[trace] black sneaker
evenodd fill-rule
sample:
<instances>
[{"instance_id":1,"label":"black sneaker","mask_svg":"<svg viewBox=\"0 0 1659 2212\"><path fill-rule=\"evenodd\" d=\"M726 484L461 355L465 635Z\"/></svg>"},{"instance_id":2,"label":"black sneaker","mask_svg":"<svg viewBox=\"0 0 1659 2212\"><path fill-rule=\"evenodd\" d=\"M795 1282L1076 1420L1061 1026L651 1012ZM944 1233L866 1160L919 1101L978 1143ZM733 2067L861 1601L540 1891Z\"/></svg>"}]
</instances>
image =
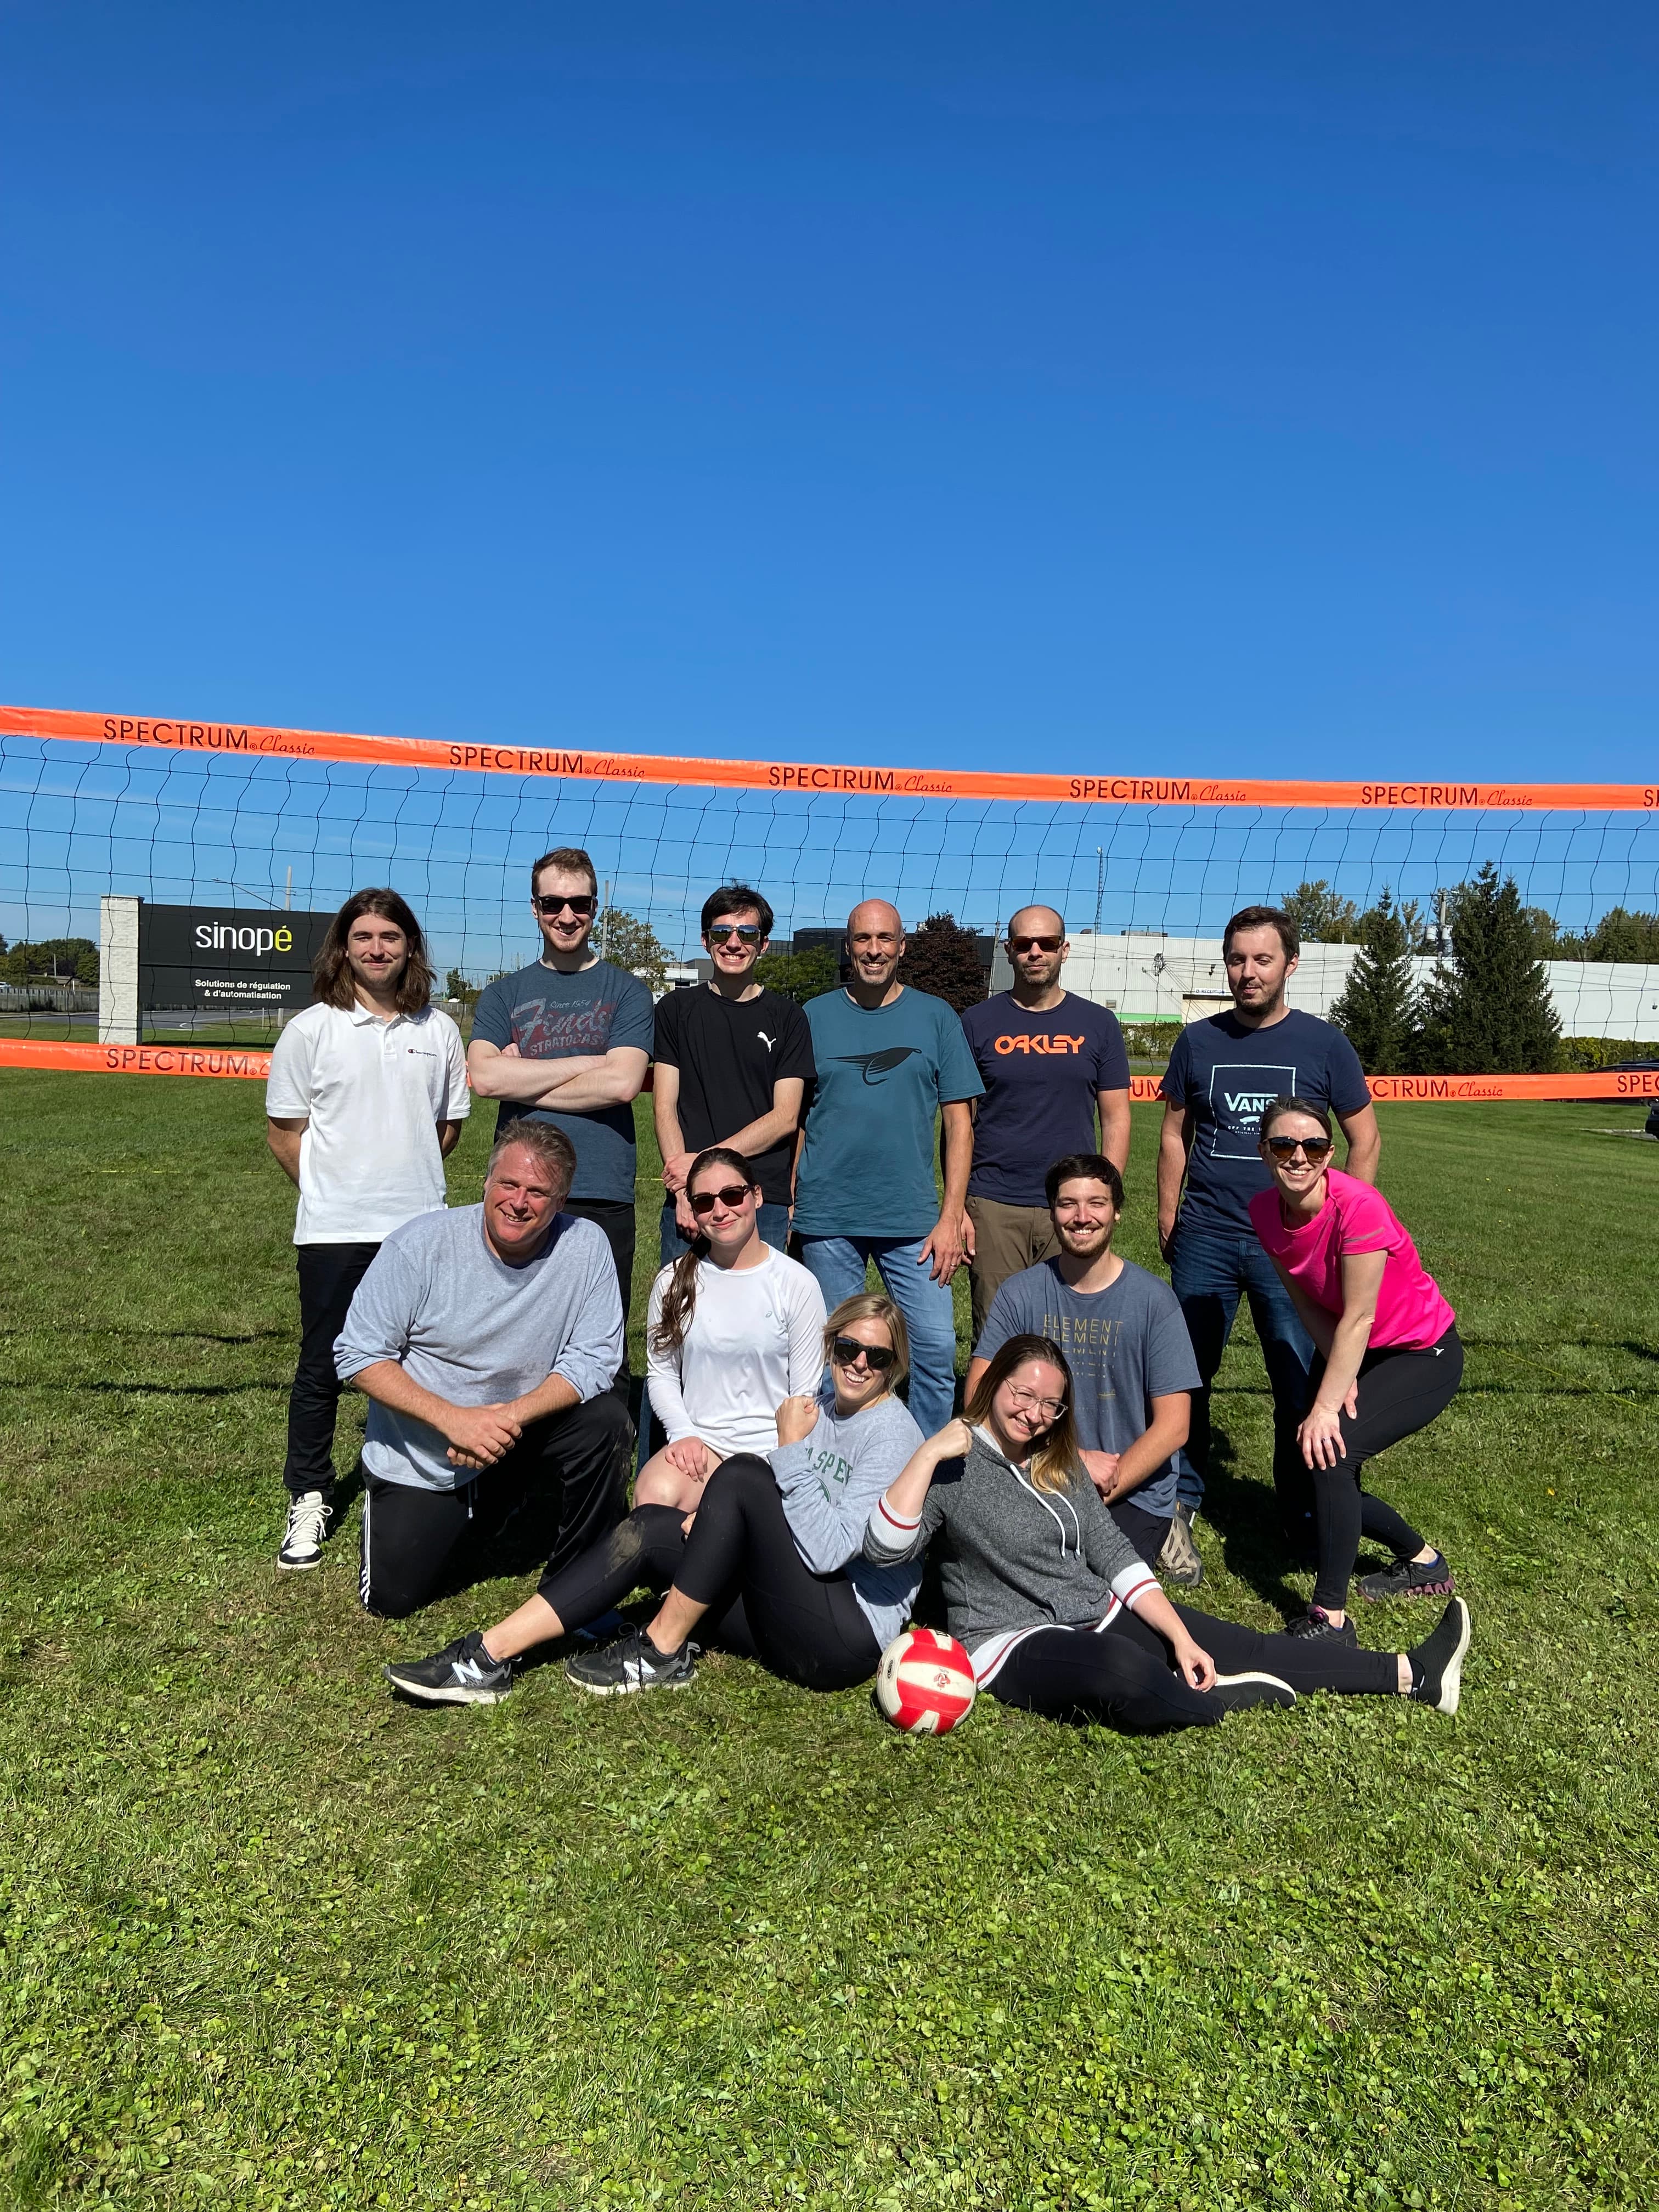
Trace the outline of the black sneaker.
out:
<instances>
[{"instance_id":1,"label":"black sneaker","mask_svg":"<svg viewBox=\"0 0 1659 2212\"><path fill-rule=\"evenodd\" d=\"M1290 1685L1277 1677L1261 1672L1248 1672L1233 1674L1218 1674L1207 1696L1224 1711L1233 1711L1263 1704L1287 1709L1296 1705L1297 1695Z\"/></svg>"},{"instance_id":2,"label":"black sneaker","mask_svg":"<svg viewBox=\"0 0 1659 2212\"><path fill-rule=\"evenodd\" d=\"M1373 1602L1388 1599L1451 1595L1455 1587L1452 1573L1443 1555L1437 1552L1430 1562L1416 1563L1408 1557L1396 1558L1389 1567L1360 1578L1356 1586L1359 1595Z\"/></svg>"},{"instance_id":3,"label":"black sneaker","mask_svg":"<svg viewBox=\"0 0 1659 2212\"><path fill-rule=\"evenodd\" d=\"M1310 1604L1307 1614L1288 1623L1284 1632L1291 1637L1304 1640L1331 1639L1355 1646L1358 1643L1357 1632L1352 1620L1346 1619L1340 1624L1334 1623L1325 1608Z\"/></svg>"},{"instance_id":4,"label":"black sneaker","mask_svg":"<svg viewBox=\"0 0 1659 2212\"><path fill-rule=\"evenodd\" d=\"M592 1652L577 1655L566 1661L564 1672L574 1686L594 1695L621 1695L659 1686L683 1687L695 1680L696 1669L689 1642L671 1656L659 1652L641 1629L631 1628L615 1642Z\"/></svg>"},{"instance_id":5,"label":"black sneaker","mask_svg":"<svg viewBox=\"0 0 1659 2212\"><path fill-rule=\"evenodd\" d=\"M313 1490L290 1498L283 1540L278 1553L277 1565L285 1571L304 1571L321 1565L323 1545L332 1511L320 1490Z\"/></svg>"},{"instance_id":6,"label":"black sneaker","mask_svg":"<svg viewBox=\"0 0 1659 2212\"><path fill-rule=\"evenodd\" d=\"M386 1666L384 1672L395 1688L408 1698L428 1704L489 1704L501 1701L512 1688L512 1662L494 1660L483 1649L482 1632L471 1632L425 1660Z\"/></svg>"},{"instance_id":7,"label":"black sneaker","mask_svg":"<svg viewBox=\"0 0 1659 2212\"><path fill-rule=\"evenodd\" d=\"M1460 1598L1453 1597L1430 1637L1407 1654L1412 1676L1411 1698L1449 1716L1456 1713L1460 1703L1462 1666L1471 1637L1472 1625L1467 1604Z\"/></svg>"}]
</instances>

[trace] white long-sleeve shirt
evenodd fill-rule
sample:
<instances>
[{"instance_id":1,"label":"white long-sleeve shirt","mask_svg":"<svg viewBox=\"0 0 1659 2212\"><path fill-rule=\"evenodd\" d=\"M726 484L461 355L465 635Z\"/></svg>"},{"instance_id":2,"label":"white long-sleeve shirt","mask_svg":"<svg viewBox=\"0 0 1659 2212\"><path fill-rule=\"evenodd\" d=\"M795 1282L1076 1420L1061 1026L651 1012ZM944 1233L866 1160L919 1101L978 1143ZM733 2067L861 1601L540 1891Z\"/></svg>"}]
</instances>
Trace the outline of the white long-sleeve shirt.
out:
<instances>
[{"instance_id":1,"label":"white long-sleeve shirt","mask_svg":"<svg viewBox=\"0 0 1659 2212\"><path fill-rule=\"evenodd\" d=\"M762 1264L744 1269L720 1268L707 1258L697 1262L696 1305L685 1337L676 1351L662 1354L650 1347L672 1269L662 1269L651 1287L647 1325L647 1382L652 1410L670 1443L696 1435L726 1457L740 1453L766 1454L777 1446L775 1409L787 1395L816 1394L823 1371L824 1300L817 1281L804 1267L768 1246Z\"/></svg>"}]
</instances>

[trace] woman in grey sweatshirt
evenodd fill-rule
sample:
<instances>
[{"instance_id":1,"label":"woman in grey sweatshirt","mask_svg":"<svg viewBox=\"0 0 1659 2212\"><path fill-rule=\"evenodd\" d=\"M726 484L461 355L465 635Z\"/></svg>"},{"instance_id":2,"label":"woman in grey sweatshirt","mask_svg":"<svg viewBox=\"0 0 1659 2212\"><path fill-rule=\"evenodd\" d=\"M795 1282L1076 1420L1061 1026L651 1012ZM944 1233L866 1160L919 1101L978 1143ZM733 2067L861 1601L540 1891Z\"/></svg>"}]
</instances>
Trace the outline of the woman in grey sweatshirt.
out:
<instances>
[{"instance_id":1,"label":"woman in grey sweatshirt","mask_svg":"<svg viewBox=\"0 0 1659 2212\"><path fill-rule=\"evenodd\" d=\"M871 1513L865 1556L878 1565L914 1563L936 1542L951 1632L967 1647L977 1681L1005 1701L1056 1717L1095 1721L1138 1734L1214 1723L1239 1705L1266 1702L1291 1706L1301 1691L1403 1695L1454 1713L1470 1630L1467 1608L1455 1598L1431 1637L1410 1654L1384 1654L1336 1641L1265 1635L1171 1603L1103 1504L1078 1457L1069 1415L1073 1379L1060 1347L1044 1337L1012 1337L994 1357L962 1419L925 1442Z\"/></svg>"},{"instance_id":2,"label":"woman in grey sweatshirt","mask_svg":"<svg viewBox=\"0 0 1659 2212\"><path fill-rule=\"evenodd\" d=\"M873 1676L883 1648L904 1626L920 1577L921 1565L868 1559L864 1538L872 1506L921 1445L919 1428L894 1391L908 1369L908 1345L902 1315L884 1294L859 1293L830 1315L823 1343L832 1380L814 1395L786 1397L776 1415L777 1446L767 1454L735 1453L708 1479L694 1515L665 1505L639 1505L610 1536L542 1583L536 1595L497 1626L469 1634L429 1659L386 1670L400 1691L427 1702L495 1702L508 1691L515 1656L600 1617L641 1584L667 1592L650 1625L566 1663L574 1685L601 1695L689 1682L695 1674L690 1637L759 1660L774 1672L811 1689L846 1688Z\"/></svg>"}]
</instances>

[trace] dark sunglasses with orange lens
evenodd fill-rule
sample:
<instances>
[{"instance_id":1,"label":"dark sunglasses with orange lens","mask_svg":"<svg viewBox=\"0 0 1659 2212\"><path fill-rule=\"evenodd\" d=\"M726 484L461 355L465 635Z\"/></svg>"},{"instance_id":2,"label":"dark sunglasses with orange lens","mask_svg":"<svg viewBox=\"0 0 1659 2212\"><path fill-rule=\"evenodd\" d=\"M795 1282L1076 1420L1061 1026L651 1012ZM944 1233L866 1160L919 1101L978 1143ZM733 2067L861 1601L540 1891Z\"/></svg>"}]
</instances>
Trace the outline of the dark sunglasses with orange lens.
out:
<instances>
[{"instance_id":1,"label":"dark sunglasses with orange lens","mask_svg":"<svg viewBox=\"0 0 1659 2212\"><path fill-rule=\"evenodd\" d=\"M1008 940L1011 951L1017 955L1024 954L1035 948L1048 954L1059 951L1064 942L1063 937L1057 935L1020 935L1011 937Z\"/></svg>"},{"instance_id":2,"label":"dark sunglasses with orange lens","mask_svg":"<svg viewBox=\"0 0 1659 2212\"><path fill-rule=\"evenodd\" d=\"M1300 1149L1310 1164L1318 1165L1326 1160L1334 1151L1334 1140L1328 1138L1300 1139L1285 1136L1268 1136L1265 1141L1268 1150L1274 1158L1289 1162Z\"/></svg>"},{"instance_id":3,"label":"dark sunglasses with orange lens","mask_svg":"<svg viewBox=\"0 0 1659 2212\"><path fill-rule=\"evenodd\" d=\"M718 1202L729 1209L736 1209L750 1194L750 1187L734 1183L714 1191L705 1190L691 1194L690 1201L694 1212L701 1217L710 1212Z\"/></svg>"}]
</instances>

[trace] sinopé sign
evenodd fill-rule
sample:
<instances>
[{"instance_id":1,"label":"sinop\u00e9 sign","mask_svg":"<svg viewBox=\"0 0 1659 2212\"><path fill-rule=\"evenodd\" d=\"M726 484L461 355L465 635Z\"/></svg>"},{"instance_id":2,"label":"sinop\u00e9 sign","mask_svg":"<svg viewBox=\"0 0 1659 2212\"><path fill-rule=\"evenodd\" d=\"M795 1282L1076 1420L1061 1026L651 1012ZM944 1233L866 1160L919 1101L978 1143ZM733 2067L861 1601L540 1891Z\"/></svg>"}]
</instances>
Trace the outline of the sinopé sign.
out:
<instances>
[{"instance_id":1,"label":"sinop\u00e9 sign","mask_svg":"<svg viewBox=\"0 0 1659 2212\"><path fill-rule=\"evenodd\" d=\"M334 917L332 913L154 905L145 902L139 907L139 1000L142 1009L216 1009L228 1018L290 1016L311 1003L311 963Z\"/></svg>"}]
</instances>

